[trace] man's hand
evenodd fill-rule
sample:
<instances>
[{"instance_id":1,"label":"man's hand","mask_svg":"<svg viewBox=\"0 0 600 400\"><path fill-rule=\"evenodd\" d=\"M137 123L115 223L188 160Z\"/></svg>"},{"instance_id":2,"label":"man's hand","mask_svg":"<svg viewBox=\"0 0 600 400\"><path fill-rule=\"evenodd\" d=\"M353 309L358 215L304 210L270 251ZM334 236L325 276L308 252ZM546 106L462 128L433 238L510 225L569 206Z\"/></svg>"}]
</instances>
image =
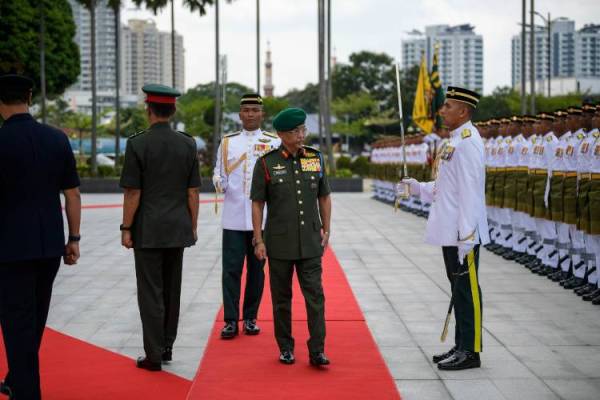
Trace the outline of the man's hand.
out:
<instances>
[{"instance_id":1,"label":"man's hand","mask_svg":"<svg viewBox=\"0 0 600 400\"><path fill-rule=\"evenodd\" d=\"M122 244L125 248L130 249L133 247L133 242L132 238L131 233L130 231L125 230L123 231L122 232Z\"/></svg>"},{"instance_id":2,"label":"man's hand","mask_svg":"<svg viewBox=\"0 0 600 400\"><path fill-rule=\"evenodd\" d=\"M65 246L65 254L63 258L65 264L68 265L75 265L80 257L79 244L78 242L68 242Z\"/></svg>"},{"instance_id":3,"label":"man's hand","mask_svg":"<svg viewBox=\"0 0 600 400\"><path fill-rule=\"evenodd\" d=\"M259 243L255 246L254 251L255 255L257 258L257 259L261 261L265 259L266 257L266 247L264 243Z\"/></svg>"},{"instance_id":4,"label":"man's hand","mask_svg":"<svg viewBox=\"0 0 600 400\"><path fill-rule=\"evenodd\" d=\"M327 247L330 235L331 234L327 231L322 230L321 233L321 240L322 238L321 245L323 248Z\"/></svg>"},{"instance_id":5,"label":"man's hand","mask_svg":"<svg viewBox=\"0 0 600 400\"><path fill-rule=\"evenodd\" d=\"M420 186L419 181L413 178L404 178L402 181L403 183L408 184L410 190L410 194L415 196L419 196L420 194Z\"/></svg>"},{"instance_id":6,"label":"man's hand","mask_svg":"<svg viewBox=\"0 0 600 400\"><path fill-rule=\"evenodd\" d=\"M213 184L218 194L219 193L224 193L225 189L224 185L223 184L223 179L221 176L215 175L212 177Z\"/></svg>"},{"instance_id":7,"label":"man's hand","mask_svg":"<svg viewBox=\"0 0 600 400\"><path fill-rule=\"evenodd\" d=\"M198 238L198 236L197 229L194 229L193 232L193 237L195 242L197 242Z\"/></svg>"},{"instance_id":8,"label":"man's hand","mask_svg":"<svg viewBox=\"0 0 600 400\"><path fill-rule=\"evenodd\" d=\"M462 265L464 261L466 256L468 255L470 251L472 251L474 247L474 243L459 243L458 248L458 259L460 264Z\"/></svg>"}]
</instances>

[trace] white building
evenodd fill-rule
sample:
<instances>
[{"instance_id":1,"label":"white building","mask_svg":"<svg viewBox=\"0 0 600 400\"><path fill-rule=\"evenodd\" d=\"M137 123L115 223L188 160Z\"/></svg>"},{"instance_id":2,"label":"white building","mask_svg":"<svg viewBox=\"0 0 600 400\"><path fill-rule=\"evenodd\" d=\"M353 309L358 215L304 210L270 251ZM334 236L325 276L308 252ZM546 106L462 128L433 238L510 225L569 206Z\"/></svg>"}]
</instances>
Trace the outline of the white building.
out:
<instances>
[{"instance_id":1,"label":"white building","mask_svg":"<svg viewBox=\"0 0 600 400\"><path fill-rule=\"evenodd\" d=\"M461 86L482 93L483 89L483 37L474 32L474 27L470 25L451 26L447 25L433 25L425 27L425 32L414 30L409 33L409 38L402 40L402 64L404 69L420 64L422 53L426 56L428 68L430 71L435 47L439 45L439 71L443 86Z\"/></svg>"},{"instance_id":2,"label":"white building","mask_svg":"<svg viewBox=\"0 0 600 400\"><path fill-rule=\"evenodd\" d=\"M590 93L599 93L600 81L600 25L588 25L576 32L574 21L564 18L559 18L551 22L549 37L547 28L537 26L534 33L535 47L534 59L535 65L536 93L548 95L548 76L550 76L550 95L559 95L575 92ZM521 91L521 34L512 37L512 85L515 90ZM527 92L530 90L530 35L527 31L525 42L525 75Z\"/></svg>"}]
</instances>

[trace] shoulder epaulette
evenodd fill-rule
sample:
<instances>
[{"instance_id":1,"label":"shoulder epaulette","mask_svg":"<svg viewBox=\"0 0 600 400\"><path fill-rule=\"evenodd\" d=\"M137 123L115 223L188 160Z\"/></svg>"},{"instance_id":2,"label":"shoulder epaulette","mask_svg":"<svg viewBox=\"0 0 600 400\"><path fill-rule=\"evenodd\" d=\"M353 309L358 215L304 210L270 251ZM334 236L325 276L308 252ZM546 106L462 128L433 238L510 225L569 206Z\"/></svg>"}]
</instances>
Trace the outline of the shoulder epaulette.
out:
<instances>
[{"instance_id":1,"label":"shoulder epaulette","mask_svg":"<svg viewBox=\"0 0 600 400\"><path fill-rule=\"evenodd\" d=\"M321 153L320 150L317 149L311 146L305 145L302 146L306 149L308 149L314 151L318 153Z\"/></svg>"},{"instance_id":2,"label":"shoulder epaulette","mask_svg":"<svg viewBox=\"0 0 600 400\"><path fill-rule=\"evenodd\" d=\"M236 131L238 132L228 133L230 134L226 134L222 137L226 138L233 137L241 134L241 131Z\"/></svg>"},{"instance_id":3,"label":"shoulder epaulette","mask_svg":"<svg viewBox=\"0 0 600 400\"><path fill-rule=\"evenodd\" d=\"M128 137L130 138L127 139L133 139L147 132L147 130L143 130L138 132L137 132L134 134Z\"/></svg>"},{"instance_id":4,"label":"shoulder epaulette","mask_svg":"<svg viewBox=\"0 0 600 400\"><path fill-rule=\"evenodd\" d=\"M470 130L465 128L462 132L461 134L461 138L464 139L465 139L471 136L471 132Z\"/></svg>"},{"instance_id":5,"label":"shoulder epaulette","mask_svg":"<svg viewBox=\"0 0 600 400\"><path fill-rule=\"evenodd\" d=\"M274 138L278 138L279 137L275 134L270 132L263 131L262 133L267 136Z\"/></svg>"},{"instance_id":6,"label":"shoulder epaulette","mask_svg":"<svg viewBox=\"0 0 600 400\"><path fill-rule=\"evenodd\" d=\"M579 133L577 136L578 139L581 140L586 136L582 133Z\"/></svg>"},{"instance_id":7,"label":"shoulder epaulette","mask_svg":"<svg viewBox=\"0 0 600 400\"><path fill-rule=\"evenodd\" d=\"M176 131L179 133L191 138L193 138L192 135L189 134L185 132L181 131Z\"/></svg>"},{"instance_id":8,"label":"shoulder epaulette","mask_svg":"<svg viewBox=\"0 0 600 400\"><path fill-rule=\"evenodd\" d=\"M593 137L595 138L598 138L600 135L600 131L596 131L593 133Z\"/></svg>"}]
</instances>

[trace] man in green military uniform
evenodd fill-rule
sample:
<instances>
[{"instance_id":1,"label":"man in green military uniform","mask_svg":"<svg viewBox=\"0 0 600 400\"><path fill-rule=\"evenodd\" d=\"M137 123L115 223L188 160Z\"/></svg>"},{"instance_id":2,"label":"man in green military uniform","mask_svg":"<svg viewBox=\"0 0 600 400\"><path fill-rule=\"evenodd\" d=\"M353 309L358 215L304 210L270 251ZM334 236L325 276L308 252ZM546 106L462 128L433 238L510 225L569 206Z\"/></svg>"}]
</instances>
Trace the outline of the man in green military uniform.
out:
<instances>
[{"instance_id":1,"label":"man in green military uniform","mask_svg":"<svg viewBox=\"0 0 600 400\"><path fill-rule=\"evenodd\" d=\"M147 114L150 124L150 128L129 138L127 144L123 169L120 184L125 190L124 198L123 221L121 226L123 246L134 249L139 306L142 323L145 357L138 358L136 367L154 371L161 371L161 362L172 360L172 347L176 337L179 315L183 254L184 248L194 245L197 239L196 230L199 204L198 191L200 184L196 145L193 138L184 133L172 130L168 121L176 112L175 102L180 93L166 86L153 84L144 86L142 90L146 93Z\"/></svg>"},{"instance_id":2,"label":"man in green military uniform","mask_svg":"<svg viewBox=\"0 0 600 400\"><path fill-rule=\"evenodd\" d=\"M255 254L259 260L269 256L269 273L274 317L275 335L280 351L280 363L294 364L294 339L292 335L291 305L292 293L292 278L295 267L306 304L310 337L308 344L310 365L318 366L330 364L324 353L325 325L321 258L329 240L331 208L330 190L321 153L317 150L303 145L306 132L306 112L297 108L287 108L274 117L273 125L283 143L280 147L262 156L255 165L251 191ZM264 204L268 206L263 242L262 227Z\"/></svg>"}]
</instances>

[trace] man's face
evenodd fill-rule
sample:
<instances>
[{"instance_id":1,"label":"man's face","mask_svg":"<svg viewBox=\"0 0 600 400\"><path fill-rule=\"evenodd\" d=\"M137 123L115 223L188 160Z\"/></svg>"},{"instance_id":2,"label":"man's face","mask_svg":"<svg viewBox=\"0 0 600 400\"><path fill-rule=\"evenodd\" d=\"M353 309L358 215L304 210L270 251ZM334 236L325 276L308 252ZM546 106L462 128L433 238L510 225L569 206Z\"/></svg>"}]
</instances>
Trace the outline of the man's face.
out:
<instances>
[{"instance_id":1,"label":"man's face","mask_svg":"<svg viewBox=\"0 0 600 400\"><path fill-rule=\"evenodd\" d=\"M458 128L465 119L469 119L467 107L469 106L464 103L451 99L446 99L443 105L440 110L440 115L442 118L444 125L450 130Z\"/></svg>"},{"instance_id":2,"label":"man's face","mask_svg":"<svg viewBox=\"0 0 600 400\"><path fill-rule=\"evenodd\" d=\"M598 110L593 114L592 119L592 128L595 128L600 129L600 110Z\"/></svg>"},{"instance_id":3,"label":"man's face","mask_svg":"<svg viewBox=\"0 0 600 400\"><path fill-rule=\"evenodd\" d=\"M283 145L290 150L295 150L299 148L303 145L306 135L307 131L305 125L301 125L290 131L282 132L278 132L278 136L279 136L281 140Z\"/></svg>"},{"instance_id":4,"label":"man's face","mask_svg":"<svg viewBox=\"0 0 600 400\"><path fill-rule=\"evenodd\" d=\"M245 130L252 131L259 129L262 123L264 116L264 114L262 106L257 104L247 104L241 106L239 114L240 119Z\"/></svg>"}]
</instances>

